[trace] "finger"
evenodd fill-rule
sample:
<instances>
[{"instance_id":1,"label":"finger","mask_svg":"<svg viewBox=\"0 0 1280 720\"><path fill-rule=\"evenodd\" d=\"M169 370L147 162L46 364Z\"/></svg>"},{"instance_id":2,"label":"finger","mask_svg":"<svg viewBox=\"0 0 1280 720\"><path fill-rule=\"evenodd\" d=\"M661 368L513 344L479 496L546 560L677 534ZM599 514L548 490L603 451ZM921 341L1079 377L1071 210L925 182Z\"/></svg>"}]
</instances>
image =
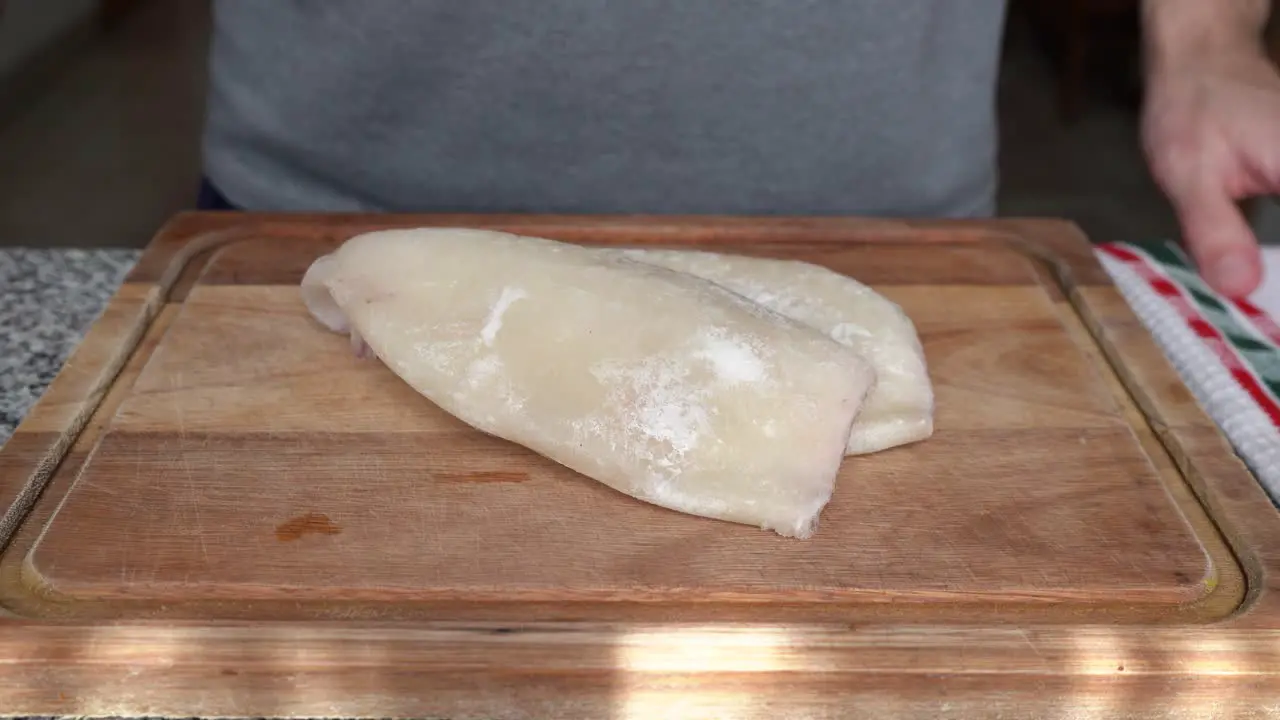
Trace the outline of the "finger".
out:
<instances>
[{"instance_id":1,"label":"finger","mask_svg":"<svg viewBox=\"0 0 1280 720\"><path fill-rule=\"evenodd\" d=\"M1201 275L1212 288L1229 297L1237 298L1247 296L1257 288L1261 281L1261 259L1256 237L1241 211L1234 201L1223 192L1201 187L1181 198L1175 198L1175 206L1182 229L1184 242L1195 261Z\"/></svg>"}]
</instances>

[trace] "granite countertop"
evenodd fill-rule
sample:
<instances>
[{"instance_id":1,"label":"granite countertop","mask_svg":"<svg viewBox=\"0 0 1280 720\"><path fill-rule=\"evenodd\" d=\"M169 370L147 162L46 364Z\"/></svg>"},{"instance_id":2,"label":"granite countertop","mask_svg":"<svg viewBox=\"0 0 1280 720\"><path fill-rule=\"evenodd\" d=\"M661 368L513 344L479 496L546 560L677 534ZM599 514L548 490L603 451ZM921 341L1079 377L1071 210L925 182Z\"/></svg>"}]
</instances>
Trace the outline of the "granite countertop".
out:
<instances>
[{"instance_id":1,"label":"granite countertop","mask_svg":"<svg viewBox=\"0 0 1280 720\"><path fill-rule=\"evenodd\" d=\"M0 248L0 445L7 441L17 425L55 377L140 255L140 251L131 249L52 249Z\"/></svg>"}]
</instances>

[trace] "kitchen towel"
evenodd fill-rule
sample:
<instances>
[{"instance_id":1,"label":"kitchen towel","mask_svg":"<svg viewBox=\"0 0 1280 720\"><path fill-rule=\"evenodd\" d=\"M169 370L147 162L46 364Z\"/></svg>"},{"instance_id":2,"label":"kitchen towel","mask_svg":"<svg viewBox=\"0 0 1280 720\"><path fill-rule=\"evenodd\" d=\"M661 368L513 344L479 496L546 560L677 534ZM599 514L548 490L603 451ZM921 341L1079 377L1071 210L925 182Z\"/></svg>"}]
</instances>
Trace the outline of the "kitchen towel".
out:
<instances>
[{"instance_id":1,"label":"kitchen towel","mask_svg":"<svg viewBox=\"0 0 1280 720\"><path fill-rule=\"evenodd\" d=\"M1274 503L1280 506L1280 323L1250 300L1233 300L1216 293L1198 276L1190 259L1175 242L1163 241L1148 243L1114 242L1097 246L1096 253L1116 285L1213 420L1222 428L1237 452L1256 475Z\"/></svg>"}]
</instances>

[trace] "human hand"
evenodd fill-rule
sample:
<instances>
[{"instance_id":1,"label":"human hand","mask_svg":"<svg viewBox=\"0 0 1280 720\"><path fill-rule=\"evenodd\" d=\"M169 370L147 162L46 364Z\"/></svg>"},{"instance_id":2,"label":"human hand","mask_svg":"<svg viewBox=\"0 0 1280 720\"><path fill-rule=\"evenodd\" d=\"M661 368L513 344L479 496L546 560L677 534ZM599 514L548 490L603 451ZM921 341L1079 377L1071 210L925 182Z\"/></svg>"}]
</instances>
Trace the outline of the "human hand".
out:
<instances>
[{"instance_id":1,"label":"human hand","mask_svg":"<svg viewBox=\"0 0 1280 720\"><path fill-rule=\"evenodd\" d=\"M1143 146L1155 180L1170 199L1182 229L1183 240L1207 282L1220 293L1238 298L1253 292L1261 283L1261 256L1254 233L1236 202L1241 199L1280 193L1280 74L1260 50L1248 46L1228 52L1215 52L1209 57L1189 57L1162 65L1149 79L1142 123Z\"/></svg>"}]
</instances>

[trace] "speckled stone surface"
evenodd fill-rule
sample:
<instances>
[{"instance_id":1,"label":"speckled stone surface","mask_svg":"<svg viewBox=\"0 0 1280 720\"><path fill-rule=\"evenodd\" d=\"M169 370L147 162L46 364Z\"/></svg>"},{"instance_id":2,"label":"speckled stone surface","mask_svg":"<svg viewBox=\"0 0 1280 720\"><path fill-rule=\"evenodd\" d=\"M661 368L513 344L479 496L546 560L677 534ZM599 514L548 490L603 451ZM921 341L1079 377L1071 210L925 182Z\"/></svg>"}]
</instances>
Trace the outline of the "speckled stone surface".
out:
<instances>
[{"instance_id":1,"label":"speckled stone surface","mask_svg":"<svg viewBox=\"0 0 1280 720\"><path fill-rule=\"evenodd\" d=\"M0 248L0 446L8 439L17 425L51 382L138 258L141 251L128 249L40 249Z\"/></svg>"}]
</instances>

